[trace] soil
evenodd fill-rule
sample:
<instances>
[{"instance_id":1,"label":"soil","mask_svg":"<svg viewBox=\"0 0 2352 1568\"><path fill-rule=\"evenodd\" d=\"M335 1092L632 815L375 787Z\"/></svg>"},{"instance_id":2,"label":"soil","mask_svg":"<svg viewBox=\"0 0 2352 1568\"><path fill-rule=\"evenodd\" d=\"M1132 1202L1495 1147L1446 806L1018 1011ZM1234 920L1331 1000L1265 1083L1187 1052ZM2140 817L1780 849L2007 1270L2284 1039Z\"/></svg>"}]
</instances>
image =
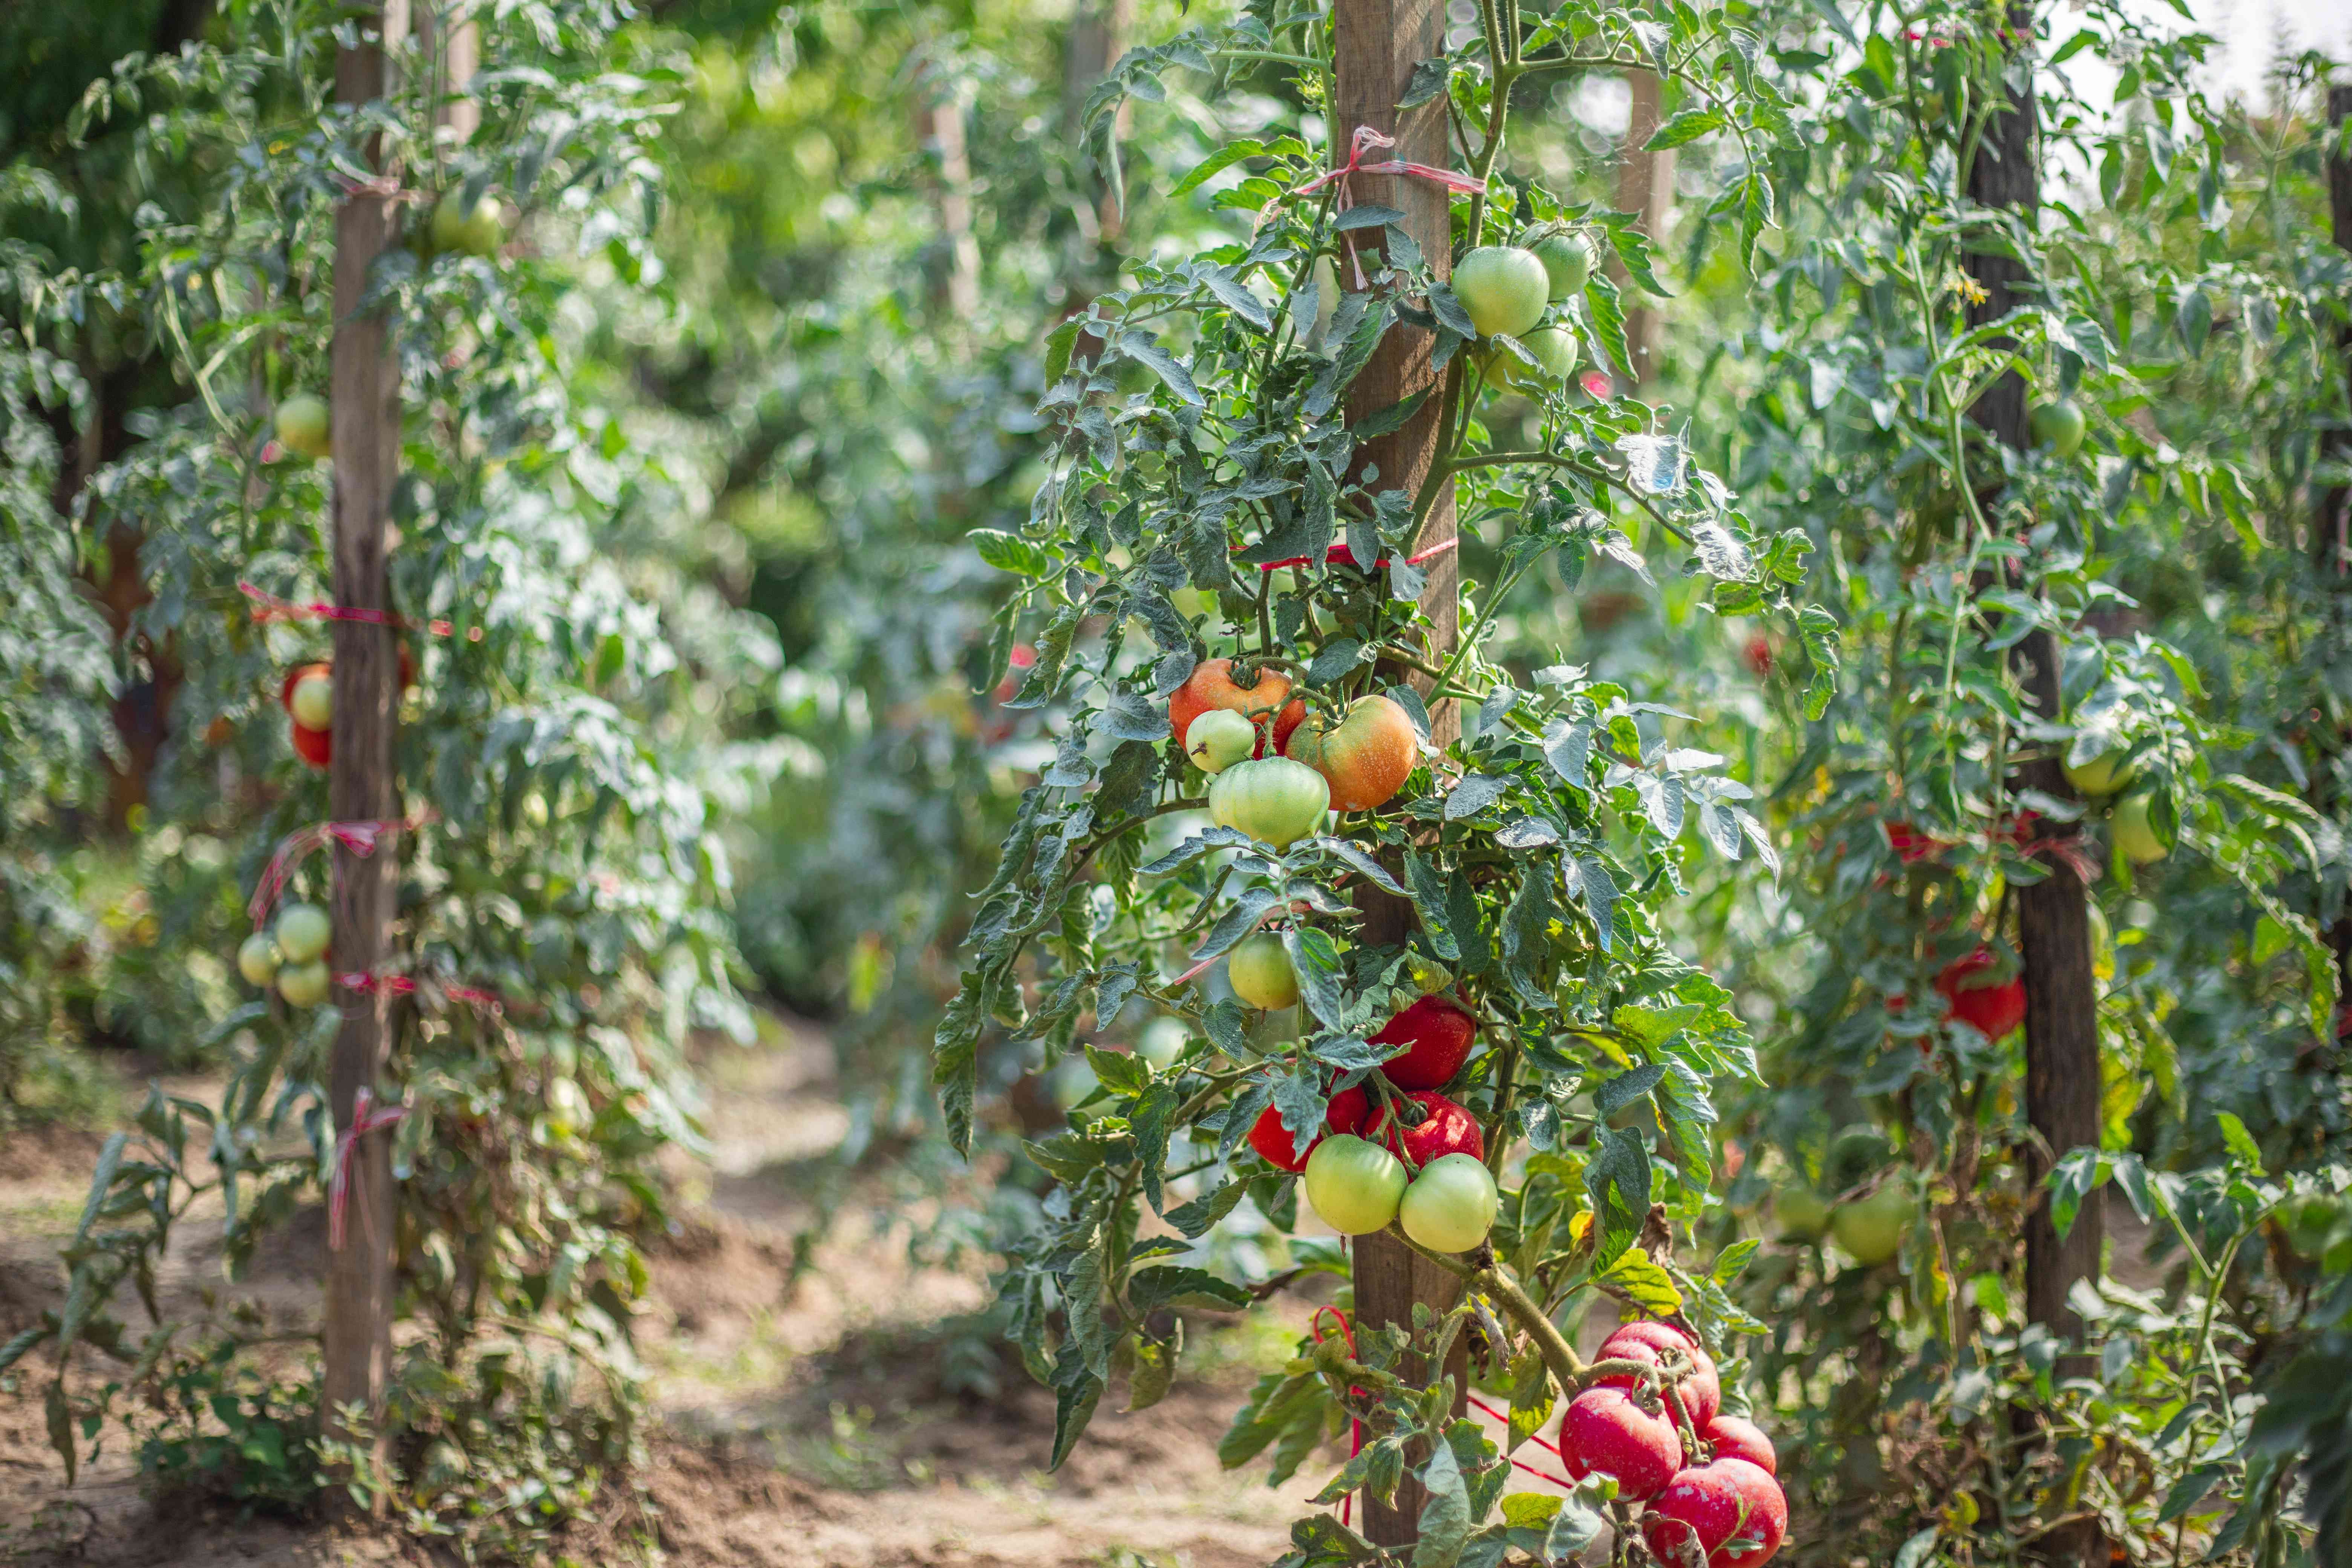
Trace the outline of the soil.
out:
<instances>
[{"instance_id":1,"label":"soil","mask_svg":"<svg viewBox=\"0 0 2352 1568\"><path fill-rule=\"evenodd\" d=\"M784 1025L757 1050L716 1050L703 1064L712 1089L709 1156L670 1171L688 1202L676 1232L652 1249L653 1301L640 1330L660 1417L648 1480L667 1562L686 1568L1133 1568L1139 1563L1241 1568L1279 1556L1307 1482L1271 1491L1257 1473L1220 1470L1213 1446L1274 1342L1204 1324L1173 1391L1150 1412L1123 1415L1106 1404L1070 1462L1048 1473L1054 1405L969 1317L986 1300L982 1258L928 1262L912 1254L928 1215L883 1173L845 1173L829 1155L850 1124L831 1089L832 1052L814 1030ZM365 1528L287 1521L152 1500L119 1436L86 1462L70 1488L48 1443L39 1396L51 1370L36 1355L17 1367L16 1393L0 1390L0 1564L183 1565L194 1568L454 1562L415 1542ZM58 1244L73 1232L102 1135L65 1130L0 1135L0 1341L61 1300ZM239 1289L275 1320L299 1326L314 1318L324 1230L316 1211L300 1214L263 1248ZM218 1249L200 1211L184 1225L158 1284L171 1313L221 1288ZM833 1221L820 1242L804 1237L820 1212ZM184 1080L166 1087L203 1096L209 1085Z\"/></svg>"}]
</instances>

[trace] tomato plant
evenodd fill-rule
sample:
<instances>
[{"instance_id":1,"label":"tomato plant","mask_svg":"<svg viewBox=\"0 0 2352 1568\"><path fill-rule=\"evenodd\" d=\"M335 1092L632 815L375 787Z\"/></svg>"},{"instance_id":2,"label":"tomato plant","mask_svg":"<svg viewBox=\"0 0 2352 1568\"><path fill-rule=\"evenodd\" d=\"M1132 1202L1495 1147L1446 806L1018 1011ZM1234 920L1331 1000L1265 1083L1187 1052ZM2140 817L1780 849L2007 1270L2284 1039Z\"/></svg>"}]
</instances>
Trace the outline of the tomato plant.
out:
<instances>
[{"instance_id":1,"label":"tomato plant","mask_svg":"<svg viewBox=\"0 0 2352 1568\"><path fill-rule=\"evenodd\" d=\"M1659 1392L1698 1376L1692 1354L1584 1365L1555 1321L1603 1291L1717 1337L1752 1329L1725 1293L1745 1251L1704 1267L1677 1259L1713 1184L1710 1084L1751 1071L1727 994L1662 942L1686 822L1727 858L1775 853L1716 756L1669 739L1674 716L1558 656L1526 672L1489 657L1493 607L1540 570L1572 593L1596 560L1642 566L1645 548L1792 620L1826 702L1835 649L1789 593L1805 549L1794 532L1764 537L1650 407L1540 377L1532 402L1486 375L1481 355L1546 322L1602 364L1627 362L1619 286L1554 247L1559 288L1533 246L1572 228L1651 285L1651 252L1627 218L1501 181L1511 80L1622 68L1654 26L1680 80L1707 84L1706 126L1769 143L1788 122L1720 18L1569 5L1525 38L1496 21L1423 74L1464 127L1455 155L1480 176L1441 258L1322 174L1349 156L1349 127L1317 146L1303 118L1330 92L1329 24L1319 14L1200 29L1128 56L1089 107L1091 126L1171 75L1269 55L1293 61L1288 116L1215 152L1176 186L1239 222L1193 254L1149 259L1049 339L1043 412L1059 437L1026 527L979 531L979 551L1012 580L975 689L994 685L1017 645L1036 650L1009 706L1041 715L1055 742L975 911L961 988L937 1033L937 1075L953 1136L970 1138L984 1083L1083 1053L1095 1082L1061 1131L1025 1145L1048 1190L1034 1229L1013 1238L1003 1286L1027 1366L1057 1392L1057 1462L1121 1372L1139 1407L1163 1391L1181 1347L1161 1307L1243 1307L1261 1282L1218 1272L1215 1228L1244 1203L1280 1232L1307 1225L1297 1199L1340 1234L1402 1237L1465 1280L1470 1295L1420 1326L1365 1324L1262 1384L1225 1445L1232 1463L1276 1446L1280 1478L1354 1415L1374 1434L1322 1493L1392 1495L1409 1465L1449 1523L1423 1520L1426 1562L1455 1562L1473 1539L1564 1552L1640 1494L1595 1483L1568 1506L1501 1499L1506 1456L1453 1413L1442 1372L1424 1386L1398 1375L1409 1345L1443 1352L1478 1312L1485 1375L1507 1379L1522 1439L1559 1403L1612 1401L1663 1438L1654 1492L1683 1458ZM1349 410L1349 388L1388 331L1426 333L1443 437L1430 482L1411 492L1365 465L1363 447L1412 409ZM1424 605L1427 520L1445 500L1493 534L1494 578L1465 586L1453 643ZM1187 735L1212 706L1278 726L1266 755L1205 776L1190 764ZM1257 948L1276 931L1300 998L1296 1023L1255 1015ZM1113 1046L1131 1010L1181 1019L1190 1043L1164 1066ZM1376 1551L1329 1514L1299 1526L1297 1560L1350 1561ZM1760 163L1733 175L1720 207L1751 244L1771 200ZM1403 942L1372 934L1362 907L1383 897L1409 910ZM1193 983L1223 954L1247 952L1228 998ZM1290 1256L1335 1267L1308 1227ZM1176 1235L1143 1237L1147 1205Z\"/></svg>"}]
</instances>

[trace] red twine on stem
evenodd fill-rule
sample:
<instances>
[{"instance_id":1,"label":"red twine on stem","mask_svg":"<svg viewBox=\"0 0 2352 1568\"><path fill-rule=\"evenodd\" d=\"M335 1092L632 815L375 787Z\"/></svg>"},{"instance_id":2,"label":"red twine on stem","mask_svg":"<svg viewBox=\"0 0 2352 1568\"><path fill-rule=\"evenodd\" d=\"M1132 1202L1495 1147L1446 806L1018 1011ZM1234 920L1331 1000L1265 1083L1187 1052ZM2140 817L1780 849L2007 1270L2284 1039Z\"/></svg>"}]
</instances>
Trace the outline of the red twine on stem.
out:
<instances>
[{"instance_id":1,"label":"red twine on stem","mask_svg":"<svg viewBox=\"0 0 2352 1568\"><path fill-rule=\"evenodd\" d=\"M239 581L238 590L254 603L253 618L259 625L279 620L323 619L347 621L406 629L415 625L392 611L337 605L320 600L300 605L272 595L250 582ZM454 636L454 625L446 619L436 619L424 623L425 629L436 636ZM483 628L475 626L467 630L468 641L482 641Z\"/></svg>"},{"instance_id":2,"label":"red twine on stem","mask_svg":"<svg viewBox=\"0 0 2352 1568\"><path fill-rule=\"evenodd\" d=\"M1315 1344L1323 1342L1326 1337L1321 1320L1327 1312L1338 1322L1340 1334L1351 1359L1355 1358L1357 1352L1356 1341L1347 1314L1339 1308L1327 1304L1317 1308L1309 1321ZM1360 1419L1350 1415L1350 1460L1360 1454L1362 1447ZM1340 1515L1343 1527L1351 1522L1352 1493L1343 1496ZM1351 1385L1349 1392L1352 1396L1360 1396L1363 1391Z\"/></svg>"},{"instance_id":3,"label":"red twine on stem","mask_svg":"<svg viewBox=\"0 0 2352 1568\"><path fill-rule=\"evenodd\" d=\"M410 994L418 990L418 983L410 976L363 972L351 972L334 975L335 983L343 989L362 994L382 992L395 995ZM457 984L438 986L440 994L455 1001L460 1001L494 1015L503 1015L504 1000L494 992Z\"/></svg>"},{"instance_id":4,"label":"red twine on stem","mask_svg":"<svg viewBox=\"0 0 2352 1568\"><path fill-rule=\"evenodd\" d=\"M370 857L383 839L422 825L430 815L409 821L392 819L318 823L293 832L281 840L264 869L247 908L256 931L262 929L297 865L309 854L331 842L339 844L362 859Z\"/></svg>"},{"instance_id":5,"label":"red twine on stem","mask_svg":"<svg viewBox=\"0 0 2352 1568\"><path fill-rule=\"evenodd\" d=\"M373 1089L363 1086L356 1091L351 1123L338 1135L333 1172L330 1185L329 1241L331 1250L341 1251L346 1235L346 1214L351 1192L359 1176L354 1164L358 1142L373 1132L393 1127L407 1116L407 1106L397 1104L376 1110Z\"/></svg>"},{"instance_id":6,"label":"red twine on stem","mask_svg":"<svg viewBox=\"0 0 2352 1568\"><path fill-rule=\"evenodd\" d=\"M1458 538L1445 540L1405 559L1407 565L1419 565L1455 549L1458 543ZM1345 543L1336 543L1327 547L1324 558L1326 564L1354 564L1351 550ZM1260 571L1267 573L1283 568L1307 564L1311 557L1298 556L1260 564ZM1387 567L1391 563L1387 556L1376 559L1373 569Z\"/></svg>"}]
</instances>

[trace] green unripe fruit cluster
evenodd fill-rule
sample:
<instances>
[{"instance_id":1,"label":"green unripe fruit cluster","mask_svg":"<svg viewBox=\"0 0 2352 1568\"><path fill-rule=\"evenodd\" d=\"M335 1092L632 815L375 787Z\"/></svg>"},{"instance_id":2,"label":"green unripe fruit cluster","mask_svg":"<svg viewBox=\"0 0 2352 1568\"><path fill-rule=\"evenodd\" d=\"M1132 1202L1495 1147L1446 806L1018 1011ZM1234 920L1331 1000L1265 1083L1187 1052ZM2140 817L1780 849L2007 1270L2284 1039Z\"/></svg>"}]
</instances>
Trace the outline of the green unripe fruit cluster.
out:
<instances>
[{"instance_id":1,"label":"green unripe fruit cluster","mask_svg":"<svg viewBox=\"0 0 2352 1568\"><path fill-rule=\"evenodd\" d=\"M1466 253L1456 265L1450 283L1480 336L1523 335L1538 324L1550 298L1550 279L1544 264L1533 251L1515 247L1480 247Z\"/></svg>"},{"instance_id":2,"label":"green unripe fruit cluster","mask_svg":"<svg viewBox=\"0 0 2352 1568\"><path fill-rule=\"evenodd\" d=\"M1594 252L1590 239L1580 232L1569 231L1553 233L1533 246L1533 253L1543 265L1549 280L1549 299L1556 303L1583 290L1590 280L1594 262Z\"/></svg>"}]
</instances>

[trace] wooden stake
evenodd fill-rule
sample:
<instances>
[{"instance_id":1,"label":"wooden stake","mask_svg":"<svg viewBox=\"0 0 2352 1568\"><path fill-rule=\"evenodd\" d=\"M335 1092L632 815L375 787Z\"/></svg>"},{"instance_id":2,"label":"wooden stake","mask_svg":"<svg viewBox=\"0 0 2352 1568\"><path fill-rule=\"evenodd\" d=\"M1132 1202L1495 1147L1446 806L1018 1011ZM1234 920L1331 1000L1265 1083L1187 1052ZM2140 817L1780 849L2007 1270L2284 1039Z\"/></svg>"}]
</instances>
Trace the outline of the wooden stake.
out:
<instances>
[{"instance_id":1,"label":"wooden stake","mask_svg":"<svg viewBox=\"0 0 2352 1568\"><path fill-rule=\"evenodd\" d=\"M2019 940L2027 996L2025 1105L2038 1142L2023 1151L2021 1163L2031 1191L2037 1193L2055 1156L2101 1141L2101 1074L2086 888L2063 854L2042 857L2048 877L2017 889ZM1969 171L1969 195L1975 203L2020 212L2031 230L2039 204L2037 114L2028 56L2036 26L2031 0L2011 0L2007 19L2027 76L1990 118ZM2064 1342L2079 1337L2083 1325L2067 1302L2074 1283L2097 1278L2105 1235L2100 1194L2087 1195L2068 1235L2059 1237L2046 1201L2031 1208L2025 1228L2027 1313ZM2012 653L2012 664L2037 714L2053 722L2063 719L2057 641L2043 628L2028 636ZM1962 260L1987 297L1969 308L1971 326L1998 319L2022 301L2028 273L2022 262L2008 256L1969 254ZM2012 372L1986 390L1970 412L1975 421L2012 451L2031 447L2026 384ZM2095 1520L2053 1531L2042 1542L2049 1562L2105 1568L2109 1551ZM2074 796L2056 756L2044 756L2017 768L2014 784L2068 800ZM2037 841L2054 842L2076 836L2076 827L2042 820L2034 830ZM1996 484L1981 499L1998 498Z\"/></svg>"},{"instance_id":2,"label":"wooden stake","mask_svg":"<svg viewBox=\"0 0 2352 1568\"><path fill-rule=\"evenodd\" d=\"M918 81L914 121L918 150L936 162L936 210L945 258L933 273L932 302L957 321L969 322L978 310L981 260L972 230L971 174L966 139L963 105L950 84L936 91L929 82Z\"/></svg>"},{"instance_id":3,"label":"wooden stake","mask_svg":"<svg viewBox=\"0 0 2352 1568\"><path fill-rule=\"evenodd\" d=\"M401 453L399 368L387 320L358 311L373 262L394 240L395 208L388 191L353 192L337 211L331 409L333 449L332 589L336 603L346 607L389 609L390 500ZM329 1255L323 1323L322 1427L331 1437L349 1435L341 1412L353 1406L380 1415L390 1363L394 1235L389 1134L378 1132L362 1141L354 1160L345 1247ZM385 820L399 816L393 763L397 700L396 635L387 626L340 619L333 623L334 709L329 805L336 820ZM391 952L397 846L363 859L339 847L333 856L331 966L339 973L373 973ZM337 994L344 1013L331 1061L331 1101L337 1129L350 1125L360 1089L378 1093L392 1036L388 994L379 990L364 995ZM409 34L408 0L380 0L337 65L337 100L352 107L389 97L394 82L382 41ZM371 163L382 169L381 143L368 150Z\"/></svg>"},{"instance_id":4,"label":"wooden stake","mask_svg":"<svg viewBox=\"0 0 2352 1568\"><path fill-rule=\"evenodd\" d=\"M1428 103L1401 118L1396 110L1417 62L1444 54L1444 5L1437 0L1337 0L1333 20L1337 71L1337 112L1330 136L1335 156L1344 157L1356 129L1366 124L1398 139L1397 159L1442 166L1449 163L1442 103ZM1347 396L1350 421L1392 406L1418 391L1431 394L1403 428L1366 444L1357 454L1358 468L1378 468L1377 488L1416 493L1435 460L1442 409L1430 363L1433 334L1400 324L1391 329ZM1459 1299L1459 1281L1390 1238L1372 1235L1354 1242L1353 1280L1357 1321L1363 1330L1391 1322L1410 1325L1416 1302L1443 1311ZM1444 277L1451 268L1450 197L1435 184L1407 178L1355 176L1353 195L1360 203L1383 204L1405 214L1402 227ZM1450 650L1458 636L1456 554L1449 552L1431 563L1421 605L1434 624L1434 650ZM1364 1531L1377 1544L1398 1545L1413 1542L1425 1494L1409 1477L1389 1507L1366 1500ZM1413 928L1412 905L1370 889L1360 900L1365 942L1401 945ZM1456 536L1456 519L1451 485L1441 493L1414 543L1416 552ZM1441 747L1459 735L1459 716L1449 702L1432 707L1433 740ZM1466 1394L1466 1351L1458 1346L1447 1365Z\"/></svg>"},{"instance_id":5,"label":"wooden stake","mask_svg":"<svg viewBox=\"0 0 2352 1568\"><path fill-rule=\"evenodd\" d=\"M440 139L458 145L469 140L480 123L480 104L468 91L480 63L478 22L470 17L453 26L441 14L451 8L446 0L425 0L417 9L415 31L421 57L431 63L435 121L447 135Z\"/></svg>"},{"instance_id":6,"label":"wooden stake","mask_svg":"<svg viewBox=\"0 0 2352 1568\"><path fill-rule=\"evenodd\" d=\"M1620 210L1638 215L1638 230L1654 242L1662 240L1673 212L1675 153L1673 149L1649 151L1645 145L1663 121L1663 83L1654 72L1634 69L1625 75L1631 93L1628 128L1621 153L1617 202ZM1637 387L1656 377L1664 319L1649 296L1632 282L1612 247L1607 263L1612 277L1627 291L1625 322L1631 374Z\"/></svg>"},{"instance_id":7,"label":"wooden stake","mask_svg":"<svg viewBox=\"0 0 2352 1568\"><path fill-rule=\"evenodd\" d=\"M2323 491L2312 523L2311 557L2322 580L2336 590L2330 596L2331 616L2340 624L2346 616L2347 591L2352 591L2352 484L2338 483ZM2327 163L2332 237L2338 247L2352 253L2352 144L2341 145ZM2352 910L2346 910L2331 923L2327 936L2336 959L2341 997L2352 1001ZM2325 130L2333 131L2352 121L2352 85L2330 87L2326 91ZM2323 458L2338 465L2352 464L2352 429L2339 425L2322 433ZM2352 405L2352 324L2340 330L2338 346L2348 405ZM2326 769L2315 774L2321 795L2315 803L2325 815L2333 815L2334 804Z\"/></svg>"}]
</instances>

